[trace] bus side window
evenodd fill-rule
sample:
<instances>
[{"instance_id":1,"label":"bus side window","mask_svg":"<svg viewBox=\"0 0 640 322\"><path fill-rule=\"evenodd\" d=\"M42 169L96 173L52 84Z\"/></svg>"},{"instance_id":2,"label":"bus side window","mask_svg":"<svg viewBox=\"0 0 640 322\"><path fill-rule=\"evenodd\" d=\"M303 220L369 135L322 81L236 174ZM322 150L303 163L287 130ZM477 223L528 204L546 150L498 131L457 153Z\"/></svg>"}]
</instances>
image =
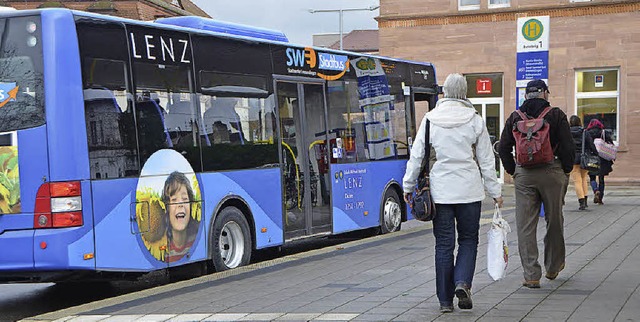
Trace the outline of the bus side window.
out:
<instances>
[{"instance_id":1,"label":"bus side window","mask_svg":"<svg viewBox=\"0 0 640 322\"><path fill-rule=\"evenodd\" d=\"M131 94L127 91L125 62L107 59L84 57L82 66L84 87L83 91L85 110L87 141L89 152L91 179L97 179L118 178L136 176L139 172L135 135L135 130L133 117L126 98Z\"/></svg>"},{"instance_id":2,"label":"bus side window","mask_svg":"<svg viewBox=\"0 0 640 322\"><path fill-rule=\"evenodd\" d=\"M195 171L201 171L200 143L198 139L200 135L200 128L196 120L196 105L194 101L198 97L192 93L191 87L193 83L190 67L186 65L165 65L142 62L134 62L134 80L136 97L134 107L136 118L136 122L138 145L140 152L140 161L143 166L147 159L155 152L162 149L172 149L184 156Z\"/></svg>"},{"instance_id":3,"label":"bus side window","mask_svg":"<svg viewBox=\"0 0 640 322\"><path fill-rule=\"evenodd\" d=\"M278 163L278 149L275 137L275 99L268 90L268 79L261 75L248 75L228 74L209 71L200 71L201 94L200 98L203 127L209 144L202 146L203 162L204 171L246 169L262 167L272 167Z\"/></svg>"},{"instance_id":4,"label":"bus side window","mask_svg":"<svg viewBox=\"0 0 640 322\"><path fill-rule=\"evenodd\" d=\"M88 19L78 19L76 23L81 64L83 87L85 98L85 119L87 131L87 142L89 150L90 171L92 179L98 179L132 177L138 177L140 169L135 132L136 133L133 109L133 105L128 103L131 93L129 55L127 44L127 34L123 25L118 22L107 22Z\"/></svg>"},{"instance_id":5,"label":"bus side window","mask_svg":"<svg viewBox=\"0 0 640 322\"><path fill-rule=\"evenodd\" d=\"M102 145L122 145L122 140L119 131L119 118L120 110L117 103L108 89L98 88L88 88L83 91L84 95L85 113L88 139L90 150L93 150Z\"/></svg>"},{"instance_id":6,"label":"bus side window","mask_svg":"<svg viewBox=\"0 0 640 322\"><path fill-rule=\"evenodd\" d=\"M164 123L164 116L161 107L153 100L143 100L135 104L139 143L140 154L142 160L146 160L154 152L163 148L172 147L171 141L167 130Z\"/></svg>"}]
</instances>

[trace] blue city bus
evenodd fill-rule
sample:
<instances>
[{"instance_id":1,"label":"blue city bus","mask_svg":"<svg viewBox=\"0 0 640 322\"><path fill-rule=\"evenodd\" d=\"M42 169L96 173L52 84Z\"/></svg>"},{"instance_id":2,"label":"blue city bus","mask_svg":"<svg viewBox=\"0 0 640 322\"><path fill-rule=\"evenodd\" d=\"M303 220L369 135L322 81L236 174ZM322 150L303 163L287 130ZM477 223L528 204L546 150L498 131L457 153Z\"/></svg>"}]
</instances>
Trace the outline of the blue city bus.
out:
<instances>
[{"instance_id":1,"label":"blue city bus","mask_svg":"<svg viewBox=\"0 0 640 322\"><path fill-rule=\"evenodd\" d=\"M399 230L402 222L412 218L402 198L401 182L415 129L415 107L432 107L438 97L434 66L430 64L290 44L282 33L256 28L227 25L196 17L168 18L145 22L63 9L3 12L0 16L0 282L57 282L135 277L153 271L196 263L216 272L248 264L255 250L281 246L292 240L369 229L387 233Z\"/></svg>"}]
</instances>

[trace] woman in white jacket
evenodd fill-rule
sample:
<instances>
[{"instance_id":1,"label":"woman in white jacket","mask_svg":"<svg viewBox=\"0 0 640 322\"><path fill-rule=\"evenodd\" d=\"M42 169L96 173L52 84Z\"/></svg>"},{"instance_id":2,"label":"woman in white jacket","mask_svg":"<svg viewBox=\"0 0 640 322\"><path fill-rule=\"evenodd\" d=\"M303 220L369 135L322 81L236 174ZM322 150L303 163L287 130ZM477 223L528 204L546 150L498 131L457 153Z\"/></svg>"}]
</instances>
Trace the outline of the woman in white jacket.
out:
<instances>
[{"instance_id":1,"label":"woman in white jacket","mask_svg":"<svg viewBox=\"0 0 640 322\"><path fill-rule=\"evenodd\" d=\"M495 158L486 126L482 117L477 114L472 104L466 99L467 85L463 76L459 74L450 74L446 79L443 86L444 98L438 101L435 108L426 114L421 123L412 148L403 182L405 200L409 203L421 169L421 165L425 154L425 130L429 119L430 143L435 151L436 161L430 172L430 184L432 197L436 205L436 214L433 220L433 232L436 239L435 252L436 282L436 290L440 305L440 309L442 313L452 312L454 294L458 299L459 309L472 309L472 304L470 291L474 274L477 252L481 203L485 196L485 189L498 205L502 207L501 186L496 177ZM454 256L456 225L458 236L458 252L454 263Z\"/></svg>"}]
</instances>

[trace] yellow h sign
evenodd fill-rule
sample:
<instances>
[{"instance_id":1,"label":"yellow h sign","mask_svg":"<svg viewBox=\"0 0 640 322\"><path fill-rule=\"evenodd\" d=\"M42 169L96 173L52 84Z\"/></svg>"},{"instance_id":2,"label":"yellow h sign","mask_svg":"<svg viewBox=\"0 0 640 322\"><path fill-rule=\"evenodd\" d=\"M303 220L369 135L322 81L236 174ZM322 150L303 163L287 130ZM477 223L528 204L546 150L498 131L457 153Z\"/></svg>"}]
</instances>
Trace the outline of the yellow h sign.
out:
<instances>
[{"instance_id":1,"label":"yellow h sign","mask_svg":"<svg viewBox=\"0 0 640 322\"><path fill-rule=\"evenodd\" d=\"M543 26L541 22L539 20L535 19L531 19L527 21L523 25L522 29L522 33L525 39L530 41L534 41L536 40L542 35L543 31Z\"/></svg>"}]
</instances>

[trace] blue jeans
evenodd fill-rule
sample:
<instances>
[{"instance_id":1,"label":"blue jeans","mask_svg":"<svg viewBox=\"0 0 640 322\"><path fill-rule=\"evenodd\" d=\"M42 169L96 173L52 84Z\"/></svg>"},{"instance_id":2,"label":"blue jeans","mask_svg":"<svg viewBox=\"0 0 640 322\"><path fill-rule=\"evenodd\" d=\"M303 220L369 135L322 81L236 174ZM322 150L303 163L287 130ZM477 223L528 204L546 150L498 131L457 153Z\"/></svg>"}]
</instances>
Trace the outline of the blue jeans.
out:
<instances>
[{"instance_id":1,"label":"blue jeans","mask_svg":"<svg viewBox=\"0 0 640 322\"><path fill-rule=\"evenodd\" d=\"M604 175L593 175L589 174L590 179L590 183L595 194L596 191L600 191L601 195L601 198L604 197L605 182ZM598 182L596 182L596 181L596 176L598 180Z\"/></svg>"},{"instance_id":2,"label":"blue jeans","mask_svg":"<svg viewBox=\"0 0 640 322\"><path fill-rule=\"evenodd\" d=\"M436 293L441 305L452 305L454 296L455 286L462 283L471 289L476 263L481 207L481 201L464 204L436 204L436 215L433 221L433 232L436 240L435 251L436 283ZM456 234L456 222L458 235L458 252L454 263L454 254Z\"/></svg>"}]
</instances>

